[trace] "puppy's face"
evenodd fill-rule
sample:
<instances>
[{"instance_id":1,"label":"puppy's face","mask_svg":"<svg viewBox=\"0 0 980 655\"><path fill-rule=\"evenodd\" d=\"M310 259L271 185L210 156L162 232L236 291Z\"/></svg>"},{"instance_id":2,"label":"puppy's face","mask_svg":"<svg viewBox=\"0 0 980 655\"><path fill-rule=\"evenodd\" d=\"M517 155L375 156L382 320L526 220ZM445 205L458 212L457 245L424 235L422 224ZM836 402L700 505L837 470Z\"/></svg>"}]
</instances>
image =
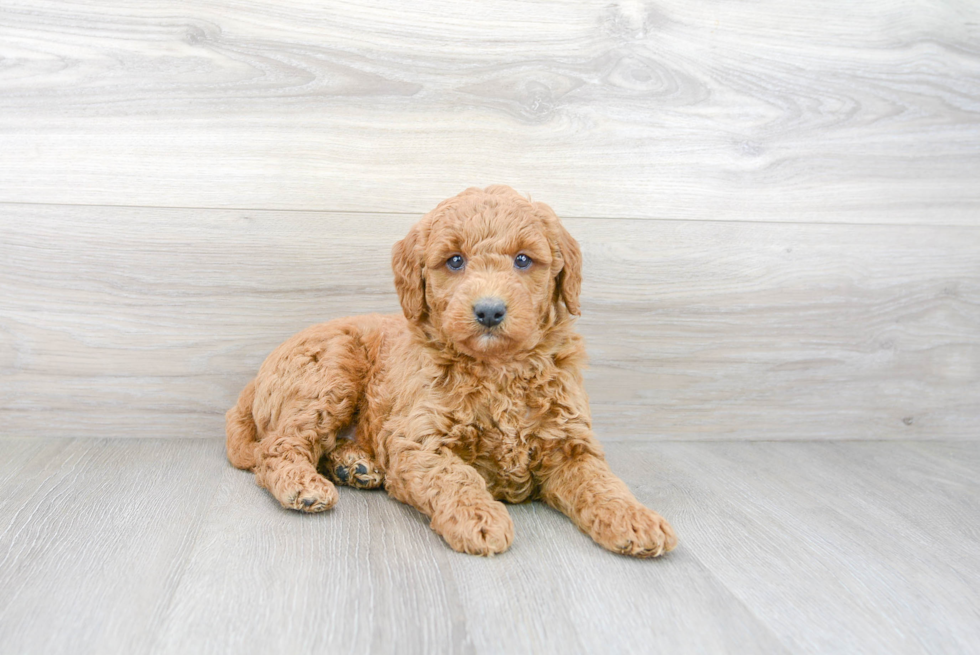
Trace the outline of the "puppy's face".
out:
<instances>
[{"instance_id":1,"label":"puppy's face","mask_svg":"<svg viewBox=\"0 0 980 655\"><path fill-rule=\"evenodd\" d=\"M459 351L481 360L505 359L535 346L563 312L577 313L580 278L580 255L577 245L548 206L528 201L508 187L491 187L486 190L471 189L443 203L416 225L405 239L395 246L393 256L396 284L406 316L414 322L425 322L441 339L452 342Z\"/></svg>"}]
</instances>

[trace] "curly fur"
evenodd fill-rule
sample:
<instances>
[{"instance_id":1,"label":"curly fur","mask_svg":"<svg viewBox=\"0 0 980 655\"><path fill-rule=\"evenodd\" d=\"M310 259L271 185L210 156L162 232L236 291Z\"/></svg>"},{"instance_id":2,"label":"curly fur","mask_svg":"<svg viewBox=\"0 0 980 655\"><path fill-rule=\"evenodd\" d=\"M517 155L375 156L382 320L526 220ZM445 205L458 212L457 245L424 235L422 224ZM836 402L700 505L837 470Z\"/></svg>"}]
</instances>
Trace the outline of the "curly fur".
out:
<instances>
[{"instance_id":1,"label":"curly fur","mask_svg":"<svg viewBox=\"0 0 980 655\"><path fill-rule=\"evenodd\" d=\"M526 199L505 185L483 189L473 188L441 203L394 246L392 263L403 315L372 315L344 318L308 328L282 344L268 357L227 415L227 453L234 466L255 471L256 478L284 507L310 512L328 510L338 499L334 482L365 488L384 485L390 495L430 516L430 526L458 551L487 556L507 550L513 539L513 524L502 501L515 503L538 497L570 517L578 527L607 549L639 557L656 557L674 548L677 540L663 517L641 505L609 468L592 430L589 407L580 372L586 358L583 340L573 329L581 284L581 252L549 206ZM501 298L507 307L503 322L488 329L474 318L474 303L485 297ZM461 271L450 270L446 261L456 253L466 258ZM338 442L337 434L353 424L356 440ZM515 256L524 253L534 262L525 270L515 267Z\"/></svg>"}]
</instances>

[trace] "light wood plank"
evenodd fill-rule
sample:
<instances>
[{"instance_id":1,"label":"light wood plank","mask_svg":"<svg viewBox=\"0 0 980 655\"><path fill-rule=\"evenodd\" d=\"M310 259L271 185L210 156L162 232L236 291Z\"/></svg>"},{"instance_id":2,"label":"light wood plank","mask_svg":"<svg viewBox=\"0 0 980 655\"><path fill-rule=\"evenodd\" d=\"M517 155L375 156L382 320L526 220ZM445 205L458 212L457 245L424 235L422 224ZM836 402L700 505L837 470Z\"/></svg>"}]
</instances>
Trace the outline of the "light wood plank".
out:
<instances>
[{"instance_id":1,"label":"light wood plank","mask_svg":"<svg viewBox=\"0 0 980 655\"><path fill-rule=\"evenodd\" d=\"M482 560L450 552L418 513L380 493L341 489L340 504L329 513L313 516L284 511L246 475L224 462L220 440L0 440L0 650L7 652L86 653L93 652L338 652L498 652L865 653L968 652L980 637L977 621L980 556L974 547L980 507L976 467L980 462L980 443L713 443L607 444L609 462L642 501L669 516L681 538L680 548L659 561L636 561L603 551L556 512L536 503L510 507L516 526L514 547L502 556Z\"/></svg>"},{"instance_id":2,"label":"light wood plank","mask_svg":"<svg viewBox=\"0 0 980 655\"><path fill-rule=\"evenodd\" d=\"M573 526L566 517L537 502L509 508L515 523L515 541L504 562L450 556L455 587L470 591L460 596L469 632L480 653L538 652L701 653L726 652L786 653L791 652L726 588L690 549L682 549L657 562L612 556ZM671 509L664 495L658 492L653 507ZM643 473L643 480L655 479L652 468Z\"/></svg>"},{"instance_id":3,"label":"light wood plank","mask_svg":"<svg viewBox=\"0 0 980 655\"><path fill-rule=\"evenodd\" d=\"M566 222L585 250L584 312L579 324L588 341L592 365L587 378L599 434L605 439L803 438L975 438L980 395L980 234L976 228L808 225L571 219ZM5 299L0 317L0 408L7 435L116 436L213 436L223 433L222 415L267 354L284 339L310 324L355 313L398 311L389 264L389 249L415 219L408 216L377 216L369 233L359 228L360 216L340 214L171 210L6 205L7 226L0 238L0 291Z\"/></svg>"},{"instance_id":4,"label":"light wood plank","mask_svg":"<svg viewBox=\"0 0 980 655\"><path fill-rule=\"evenodd\" d=\"M980 230L973 228L808 225L571 219L566 224L582 244L585 256L584 314L578 325L587 338L592 364L587 379L599 435L605 439L694 439L717 438L818 439L975 438L980 395ZM390 245L404 234L416 217L376 215L368 232L362 216L345 214L169 210L5 205L6 227L0 238L0 409L6 434L29 436L213 436L223 434L222 415L267 354L284 339L310 324L350 314L398 311L389 265Z\"/></svg>"},{"instance_id":5,"label":"light wood plank","mask_svg":"<svg viewBox=\"0 0 980 655\"><path fill-rule=\"evenodd\" d=\"M381 494L342 490L341 503L327 515L311 517L283 511L243 473L229 470L211 514L210 527L203 532L162 629L156 652L255 653L290 651L351 653L400 651L425 653L590 652L599 645L620 651L669 645L676 652L697 652L730 643L744 644L746 651L784 652L778 642L693 559L683 557L659 563L622 560L598 548L563 517L532 505L511 508L519 537L510 553L491 559L478 559L451 552L417 512ZM214 602L219 598L234 598L234 603Z\"/></svg>"},{"instance_id":6,"label":"light wood plank","mask_svg":"<svg viewBox=\"0 0 980 655\"><path fill-rule=\"evenodd\" d=\"M980 604L980 558L968 525L976 525L980 493L975 477L933 444L842 443L733 443L636 445L634 450L610 448L612 464L628 480L640 480L638 497L649 497L642 477L652 460L661 458L664 477L675 487L666 495L682 504L665 508L688 547L794 653L854 652L871 653L971 652L980 638L976 609ZM980 442L969 442L954 449L975 463L980 455Z\"/></svg>"},{"instance_id":7,"label":"light wood plank","mask_svg":"<svg viewBox=\"0 0 980 655\"><path fill-rule=\"evenodd\" d=\"M23 452L25 440L4 439L0 441L0 461L19 461L24 465L13 479L0 478L0 647L3 653L74 653L147 652L155 629L181 577L189 548L194 544L202 515L210 503L223 464L221 446L217 441L159 440L148 442L92 440L35 440L44 447L31 455Z\"/></svg>"},{"instance_id":8,"label":"light wood plank","mask_svg":"<svg viewBox=\"0 0 980 655\"><path fill-rule=\"evenodd\" d=\"M505 182L532 193L568 216L738 220L977 224L980 218L980 5L969 0L938 3L889 0L861 3L838 0L789 8L784 2L724 3L672 0L657 3L499 0L491 3L448 1L324 4L298 0L265 4L228 2L76 3L6 1L0 19L0 53L5 63L0 83L0 201L135 205L422 212L466 186Z\"/></svg>"},{"instance_id":9,"label":"light wood plank","mask_svg":"<svg viewBox=\"0 0 980 655\"><path fill-rule=\"evenodd\" d=\"M330 512L314 516L283 510L269 494L255 485L253 476L226 466L206 527L186 563L187 571L159 628L156 653L384 652L401 643L410 653L429 643L435 652L460 652L467 635L454 620L458 605L457 591L447 584L440 570L443 553L435 547L425 523L381 492L370 494L342 489L339 505Z\"/></svg>"},{"instance_id":10,"label":"light wood plank","mask_svg":"<svg viewBox=\"0 0 980 655\"><path fill-rule=\"evenodd\" d=\"M227 467L192 552L183 554L182 574L167 611L151 630L154 653L380 652L459 653L539 652L544 653L592 652L598 647L622 651L669 648L674 652L705 652L736 644L746 652L785 652L779 643L696 559L685 555L657 562L629 560L601 550L559 514L536 505L512 507L518 538L511 552L489 560L452 553L417 512L381 494L342 490L339 505L327 514L312 516L282 510L247 474Z\"/></svg>"}]
</instances>

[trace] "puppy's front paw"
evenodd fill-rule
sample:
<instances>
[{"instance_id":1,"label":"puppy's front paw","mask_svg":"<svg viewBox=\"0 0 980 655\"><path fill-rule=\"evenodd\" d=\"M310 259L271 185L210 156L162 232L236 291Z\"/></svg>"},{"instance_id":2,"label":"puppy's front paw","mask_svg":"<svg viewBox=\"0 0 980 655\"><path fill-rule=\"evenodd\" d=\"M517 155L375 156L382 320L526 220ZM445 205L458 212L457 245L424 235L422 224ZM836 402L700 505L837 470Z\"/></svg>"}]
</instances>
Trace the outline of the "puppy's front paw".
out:
<instances>
[{"instance_id":1,"label":"puppy's front paw","mask_svg":"<svg viewBox=\"0 0 980 655\"><path fill-rule=\"evenodd\" d=\"M334 485L320 475L308 475L298 476L282 475L275 486L270 490L283 507L310 513L322 512L331 508L335 505L338 499L338 493Z\"/></svg>"},{"instance_id":2,"label":"puppy's front paw","mask_svg":"<svg viewBox=\"0 0 980 655\"><path fill-rule=\"evenodd\" d=\"M666 520L657 513L639 504L616 503L602 511L596 518L590 531L594 540L608 550L635 557L646 558L658 557L674 549L677 544L677 538L672 528Z\"/></svg>"},{"instance_id":3,"label":"puppy's front paw","mask_svg":"<svg viewBox=\"0 0 980 655\"><path fill-rule=\"evenodd\" d=\"M433 518L432 527L456 551L475 555L488 556L506 551L512 543L514 530L512 520L504 505L496 500L484 506L460 508L450 515Z\"/></svg>"}]
</instances>

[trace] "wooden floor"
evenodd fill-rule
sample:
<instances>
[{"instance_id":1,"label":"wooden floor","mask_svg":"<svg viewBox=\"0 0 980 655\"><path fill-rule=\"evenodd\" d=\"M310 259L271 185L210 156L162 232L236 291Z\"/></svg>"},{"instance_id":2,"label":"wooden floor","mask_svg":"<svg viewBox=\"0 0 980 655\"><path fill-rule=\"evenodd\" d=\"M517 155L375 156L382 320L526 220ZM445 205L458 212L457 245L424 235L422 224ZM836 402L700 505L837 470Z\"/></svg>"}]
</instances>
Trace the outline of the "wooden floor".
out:
<instances>
[{"instance_id":1,"label":"wooden floor","mask_svg":"<svg viewBox=\"0 0 980 655\"><path fill-rule=\"evenodd\" d=\"M682 544L662 560L636 561L603 551L553 510L536 503L510 507L517 533L511 551L489 560L458 554L446 547L417 512L378 493L343 489L339 506L324 515L305 515L281 509L248 475L227 465L219 440L0 439L0 652L7 653L467 653L967 653L980 644L979 443L789 443L609 443L608 458L641 499L671 518Z\"/></svg>"}]
</instances>

